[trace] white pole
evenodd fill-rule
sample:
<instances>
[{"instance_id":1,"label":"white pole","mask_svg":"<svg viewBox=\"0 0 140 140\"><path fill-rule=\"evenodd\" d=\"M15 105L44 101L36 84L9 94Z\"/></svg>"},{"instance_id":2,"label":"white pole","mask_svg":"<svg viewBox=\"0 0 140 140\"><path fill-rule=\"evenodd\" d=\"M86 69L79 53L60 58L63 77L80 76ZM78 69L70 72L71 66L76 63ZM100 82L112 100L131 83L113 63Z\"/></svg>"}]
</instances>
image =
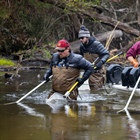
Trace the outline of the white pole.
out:
<instances>
[{"instance_id":1,"label":"white pole","mask_svg":"<svg viewBox=\"0 0 140 140\"><path fill-rule=\"evenodd\" d=\"M47 81L44 81L42 82L37 86L29 92L26 94L21 98L17 101L15 102L18 103L25 98L34 91L46 82Z\"/></svg>"},{"instance_id":2,"label":"white pole","mask_svg":"<svg viewBox=\"0 0 140 140\"><path fill-rule=\"evenodd\" d=\"M38 88L45 83L46 83L46 80L45 80L42 82L33 89L26 94L18 100L15 102L7 103L3 105L15 104L13 103L18 103L25 98L34 91ZM52 76L52 75L48 78L50 79Z\"/></svg>"},{"instance_id":3,"label":"white pole","mask_svg":"<svg viewBox=\"0 0 140 140\"><path fill-rule=\"evenodd\" d=\"M140 75L139 77L132 92L125 107L123 107L125 108L117 112L118 113L124 110L127 110L129 104L133 96L138 85L140 81Z\"/></svg>"}]
</instances>

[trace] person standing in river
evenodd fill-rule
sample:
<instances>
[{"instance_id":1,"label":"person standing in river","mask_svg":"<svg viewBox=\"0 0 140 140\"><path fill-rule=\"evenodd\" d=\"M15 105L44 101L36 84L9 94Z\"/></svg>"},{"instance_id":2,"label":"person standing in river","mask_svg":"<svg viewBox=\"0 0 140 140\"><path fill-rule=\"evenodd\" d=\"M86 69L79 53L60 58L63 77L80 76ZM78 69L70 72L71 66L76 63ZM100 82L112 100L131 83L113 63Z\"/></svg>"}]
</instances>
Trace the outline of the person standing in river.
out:
<instances>
[{"instance_id":1,"label":"person standing in river","mask_svg":"<svg viewBox=\"0 0 140 140\"><path fill-rule=\"evenodd\" d=\"M126 58L133 66L134 67L136 68L140 66L140 41L137 42L128 50L126 54Z\"/></svg>"},{"instance_id":2,"label":"person standing in river","mask_svg":"<svg viewBox=\"0 0 140 140\"><path fill-rule=\"evenodd\" d=\"M64 95L74 84L77 80L78 81L78 85L76 86L80 87L89 77L92 73L93 69L93 67L92 63L91 63L82 56L78 54L73 53L71 50L70 44L67 40L61 39L63 40L59 40L56 46L56 50L57 52L52 55L52 59L50 65L50 67L46 72L44 76L44 78L47 82L51 75L53 75L52 80L52 90L49 95L48 98L55 92L58 92ZM72 99L77 100L78 93L78 89L76 88L71 92L70 97ZM84 72L81 78L79 78L80 74L80 70L84 70Z\"/></svg>"},{"instance_id":3,"label":"person standing in river","mask_svg":"<svg viewBox=\"0 0 140 140\"><path fill-rule=\"evenodd\" d=\"M103 45L93 37L90 34L89 30L83 25L81 25L80 28L79 32L78 37L81 42L80 47L80 54L84 56L85 58L86 59L92 63L96 63L92 65L94 65L94 71L90 77L89 80L89 85L91 90L96 90L102 88L103 84L104 86L105 78L105 68L103 71L103 65L109 57L110 56L109 53Z\"/></svg>"}]
</instances>

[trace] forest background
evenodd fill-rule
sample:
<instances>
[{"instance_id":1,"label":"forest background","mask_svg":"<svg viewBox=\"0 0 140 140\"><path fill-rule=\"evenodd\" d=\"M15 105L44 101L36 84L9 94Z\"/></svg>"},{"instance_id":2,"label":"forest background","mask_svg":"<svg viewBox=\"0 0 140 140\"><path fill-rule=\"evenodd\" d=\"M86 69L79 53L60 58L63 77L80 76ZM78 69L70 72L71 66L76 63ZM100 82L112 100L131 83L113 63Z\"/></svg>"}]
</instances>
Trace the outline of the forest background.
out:
<instances>
[{"instance_id":1,"label":"forest background","mask_svg":"<svg viewBox=\"0 0 140 140\"><path fill-rule=\"evenodd\" d=\"M71 44L74 51L78 46L79 48L78 35L79 29L81 24L83 24L90 30L91 34L104 44L110 52L110 54L112 50L118 50L115 52L122 51L125 53L136 41L140 40L140 0L77 0L1 0L0 3L0 42L0 57L7 57L10 59L18 60L19 63L23 63L26 59L29 63L29 60L42 60L49 61L54 50L56 44L58 40L63 39L67 39Z\"/></svg>"}]
</instances>

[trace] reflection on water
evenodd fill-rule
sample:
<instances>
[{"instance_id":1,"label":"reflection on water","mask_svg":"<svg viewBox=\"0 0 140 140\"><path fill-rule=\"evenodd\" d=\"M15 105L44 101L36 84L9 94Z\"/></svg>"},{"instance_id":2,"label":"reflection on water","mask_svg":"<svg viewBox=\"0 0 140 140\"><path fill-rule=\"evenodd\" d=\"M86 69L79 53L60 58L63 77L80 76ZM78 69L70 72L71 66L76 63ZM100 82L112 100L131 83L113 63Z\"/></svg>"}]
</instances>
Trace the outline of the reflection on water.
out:
<instances>
[{"instance_id":1,"label":"reflection on water","mask_svg":"<svg viewBox=\"0 0 140 140\"><path fill-rule=\"evenodd\" d=\"M140 129L138 127L138 122L134 119L132 118L128 110L125 110L126 114L128 118L128 126L129 130L128 128L129 135L129 139L134 139L139 140L140 138Z\"/></svg>"},{"instance_id":2,"label":"reflection on water","mask_svg":"<svg viewBox=\"0 0 140 140\"><path fill-rule=\"evenodd\" d=\"M81 99L87 102L81 102L79 97L79 102L51 102L50 104L46 104L46 98L48 93L51 88L50 83L45 84L38 89L33 93L27 97L21 102L17 104L3 105L3 103L9 102L16 101L27 93L42 81L36 75L40 74L41 78L45 71L27 71L25 72L21 73L21 77L16 81L12 81L1 78L0 85L0 105L0 140L64 140L140 140L140 119L139 114L140 104L139 106L140 99L138 96L134 96L128 108L134 113L124 112L117 114L116 112L124 107L131 93L132 92L128 93L115 90L108 92L111 94L106 94L104 90L91 94L87 93L90 91L80 91ZM9 82L9 85L5 84L5 83Z\"/></svg>"},{"instance_id":3,"label":"reflection on water","mask_svg":"<svg viewBox=\"0 0 140 140\"><path fill-rule=\"evenodd\" d=\"M36 110L32 108L27 105L26 105L22 103L17 103L17 105L18 105L27 111L25 112L28 113L30 115L38 117L45 118L43 114L40 113L35 111Z\"/></svg>"}]
</instances>

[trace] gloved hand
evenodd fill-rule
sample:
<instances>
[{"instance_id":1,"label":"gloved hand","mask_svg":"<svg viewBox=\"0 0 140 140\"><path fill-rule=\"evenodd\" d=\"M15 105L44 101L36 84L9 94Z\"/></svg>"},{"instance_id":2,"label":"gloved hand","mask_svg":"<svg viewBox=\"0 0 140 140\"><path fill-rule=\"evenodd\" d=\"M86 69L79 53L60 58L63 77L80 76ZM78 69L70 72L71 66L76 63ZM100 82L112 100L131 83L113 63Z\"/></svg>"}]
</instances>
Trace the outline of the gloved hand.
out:
<instances>
[{"instance_id":1,"label":"gloved hand","mask_svg":"<svg viewBox=\"0 0 140 140\"><path fill-rule=\"evenodd\" d=\"M81 78L79 78L77 79L78 85L76 86L80 87L84 82L85 81Z\"/></svg>"},{"instance_id":2,"label":"gloved hand","mask_svg":"<svg viewBox=\"0 0 140 140\"><path fill-rule=\"evenodd\" d=\"M43 78L44 81L45 79L47 83L50 79L48 74L45 74Z\"/></svg>"},{"instance_id":3,"label":"gloved hand","mask_svg":"<svg viewBox=\"0 0 140 140\"><path fill-rule=\"evenodd\" d=\"M103 62L102 60L100 61L95 65L94 70L100 70L102 68Z\"/></svg>"},{"instance_id":4,"label":"gloved hand","mask_svg":"<svg viewBox=\"0 0 140 140\"><path fill-rule=\"evenodd\" d=\"M135 59L134 58L131 62L131 63L136 69L139 65L139 64L137 60Z\"/></svg>"}]
</instances>

